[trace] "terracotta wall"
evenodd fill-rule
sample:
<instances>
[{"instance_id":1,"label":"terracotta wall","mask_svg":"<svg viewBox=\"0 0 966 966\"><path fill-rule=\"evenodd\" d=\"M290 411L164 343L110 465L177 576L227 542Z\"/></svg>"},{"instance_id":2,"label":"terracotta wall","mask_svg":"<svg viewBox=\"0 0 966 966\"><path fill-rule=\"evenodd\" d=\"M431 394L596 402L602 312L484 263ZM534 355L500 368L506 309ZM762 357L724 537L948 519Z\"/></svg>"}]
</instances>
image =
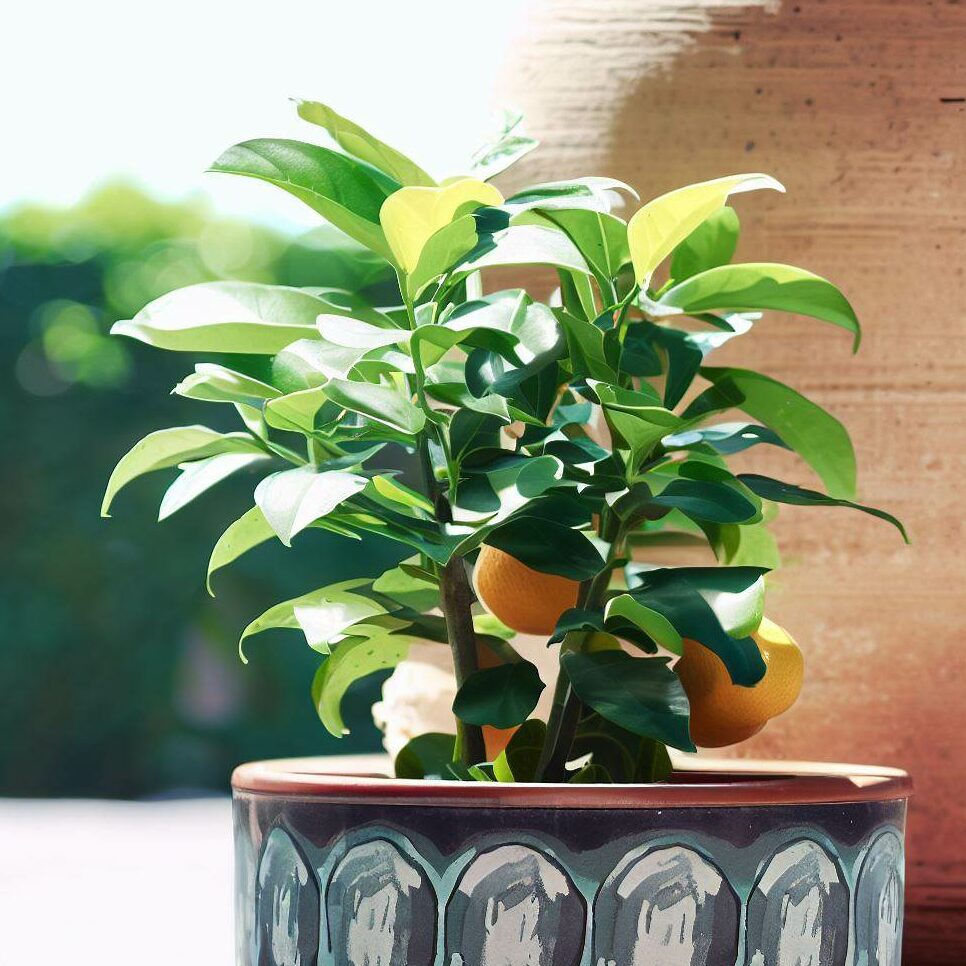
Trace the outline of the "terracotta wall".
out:
<instances>
[{"instance_id":1,"label":"terracotta wall","mask_svg":"<svg viewBox=\"0 0 966 966\"><path fill-rule=\"evenodd\" d=\"M861 498L896 512L908 525L915 544L906 549L889 526L849 511L786 508L778 527L786 562L771 598L771 613L797 635L809 658L807 683L799 706L737 752L744 755L889 763L910 769L917 784L909 837L909 963L963 962L966 948L966 693L963 670L966 659L966 277L966 3L802 0L740 6L636 0L558 0L540 4L506 71L506 95L524 110L545 147L520 175L523 179L606 173L628 181L648 197L692 181L748 170L768 171L787 184L788 195L744 195L736 200L746 233L739 258L799 263L842 284L866 325L862 351L853 359L847 335L827 325L774 315L716 358L764 369L828 406L851 428L859 457ZM756 466L804 484L815 479L785 454L754 455Z\"/></svg>"}]
</instances>

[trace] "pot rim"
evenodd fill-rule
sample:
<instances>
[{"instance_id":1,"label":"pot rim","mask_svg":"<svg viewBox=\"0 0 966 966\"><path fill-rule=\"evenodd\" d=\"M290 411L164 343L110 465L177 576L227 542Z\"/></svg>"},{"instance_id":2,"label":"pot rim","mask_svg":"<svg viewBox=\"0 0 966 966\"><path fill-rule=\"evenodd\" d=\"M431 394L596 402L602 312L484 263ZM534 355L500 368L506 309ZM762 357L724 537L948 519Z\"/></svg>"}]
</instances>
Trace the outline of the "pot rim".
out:
<instances>
[{"instance_id":1,"label":"pot rim","mask_svg":"<svg viewBox=\"0 0 966 966\"><path fill-rule=\"evenodd\" d=\"M308 799L316 802L450 807L601 808L733 807L867 802L908 799L913 792L911 777L901 769L853 764L703 758L675 762L676 779L667 783L634 785L511 784L387 778L377 772L389 763L384 755L352 757L296 758L249 762L234 769L231 788L237 793Z\"/></svg>"}]
</instances>

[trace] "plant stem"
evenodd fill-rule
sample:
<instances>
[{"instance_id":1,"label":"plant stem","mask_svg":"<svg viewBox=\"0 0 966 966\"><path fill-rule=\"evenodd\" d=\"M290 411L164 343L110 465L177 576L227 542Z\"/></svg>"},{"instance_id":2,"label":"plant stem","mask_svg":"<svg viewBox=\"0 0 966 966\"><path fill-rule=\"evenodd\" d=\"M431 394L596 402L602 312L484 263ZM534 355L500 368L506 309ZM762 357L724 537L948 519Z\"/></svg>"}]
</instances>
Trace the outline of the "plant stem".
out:
<instances>
[{"instance_id":1,"label":"plant stem","mask_svg":"<svg viewBox=\"0 0 966 966\"><path fill-rule=\"evenodd\" d=\"M457 686L461 687L468 677L478 670L475 630L473 626L471 607L473 597L462 557L453 556L440 572L440 597L453 657ZM487 760L482 728L468 724L457 719L457 734L463 763L468 766Z\"/></svg>"},{"instance_id":2,"label":"plant stem","mask_svg":"<svg viewBox=\"0 0 966 966\"><path fill-rule=\"evenodd\" d=\"M582 705L561 667L559 671L552 706L547 725L547 736L536 770L536 780L540 782L551 782L562 781L565 776L565 767L574 740L582 709ZM617 548L622 541L623 533L619 527L604 568L591 580L582 585L577 607L593 609L599 607L609 586ZM581 650L591 635L583 632L578 638L577 649ZM606 521L602 519L600 527L602 533L606 527Z\"/></svg>"},{"instance_id":3,"label":"plant stem","mask_svg":"<svg viewBox=\"0 0 966 966\"><path fill-rule=\"evenodd\" d=\"M461 686L478 668L476 637L471 608L474 598L468 579L462 557L454 556L439 571L441 607L446 624L448 638L453 658L457 687ZM441 527L452 522L451 506L446 496L439 492L425 433L419 439L418 451L425 482L426 493L434 507L436 519ZM478 726L468 724L457 718L456 723L459 747L463 763L468 766L485 761L486 753L482 729ZM417 402L424 410L428 409L424 389L424 373L417 351L413 355L415 370L414 382ZM456 482L453 478L452 464L447 445L441 430L439 442L447 457L449 495L453 494ZM400 286L404 296L410 328L416 329L414 306L406 294L406 279L400 276Z\"/></svg>"}]
</instances>

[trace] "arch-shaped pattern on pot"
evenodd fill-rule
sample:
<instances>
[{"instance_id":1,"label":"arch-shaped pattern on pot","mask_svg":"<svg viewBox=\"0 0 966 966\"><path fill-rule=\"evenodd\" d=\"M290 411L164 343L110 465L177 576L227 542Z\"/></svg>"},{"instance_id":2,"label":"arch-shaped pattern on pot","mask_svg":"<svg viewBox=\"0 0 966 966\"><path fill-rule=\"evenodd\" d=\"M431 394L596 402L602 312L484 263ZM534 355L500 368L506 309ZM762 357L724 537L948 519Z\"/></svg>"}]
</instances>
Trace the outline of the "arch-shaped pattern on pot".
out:
<instances>
[{"instance_id":1,"label":"arch-shaped pattern on pot","mask_svg":"<svg viewBox=\"0 0 966 966\"><path fill-rule=\"evenodd\" d=\"M582 958L586 929L586 904L567 872L551 858L526 845L511 844L493 848L477 855L461 874L446 909L445 962L451 966L578 966Z\"/></svg>"},{"instance_id":2,"label":"arch-shaped pattern on pot","mask_svg":"<svg viewBox=\"0 0 966 966\"><path fill-rule=\"evenodd\" d=\"M384 839L374 839L354 846L347 851L332 873L326 892L326 912L329 950L336 966L430 966L435 959L437 928L437 897L424 872L393 843Z\"/></svg>"},{"instance_id":3,"label":"arch-shaped pattern on pot","mask_svg":"<svg viewBox=\"0 0 966 966\"><path fill-rule=\"evenodd\" d=\"M886 830L873 839L861 863L856 882L855 912L856 966L898 966L901 954L902 934L903 871L904 865L903 848L899 837L894 831Z\"/></svg>"},{"instance_id":4,"label":"arch-shaped pattern on pot","mask_svg":"<svg viewBox=\"0 0 966 966\"><path fill-rule=\"evenodd\" d=\"M738 897L720 870L702 855L688 848L675 846L640 849L620 863L602 885L594 904L593 962L599 966L649 966L656 963L669 966L716 966L720 963L733 963L737 956L740 906Z\"/></svg>"},{"instance_id":5,"label":"arch-shaped pattern on pot","mask_svg":"<svg viewBox=\"0 0 966 966\"><path fill-rule=\"evenodd\" d=\"M320 890L309 864L292 838L283 828L275 827L267 837L259 863L255 917L255 966L314 966L318 953L320 913Z\"/></svg>"},{"instance_id":6,"label":"arch-shaped pattern on pot","mask_svg":"<svg viewBox=\"0 0 966 966\"><path fill-rule=\"evenodd\" d=\"M768 860L748 900L746 928L746 966L784 966L796 963L807 963L811 966L845 966L848 948L849 894L836 861L820 843L807 839L800 839L781 848Z\"/></svg>"}]
</instances>

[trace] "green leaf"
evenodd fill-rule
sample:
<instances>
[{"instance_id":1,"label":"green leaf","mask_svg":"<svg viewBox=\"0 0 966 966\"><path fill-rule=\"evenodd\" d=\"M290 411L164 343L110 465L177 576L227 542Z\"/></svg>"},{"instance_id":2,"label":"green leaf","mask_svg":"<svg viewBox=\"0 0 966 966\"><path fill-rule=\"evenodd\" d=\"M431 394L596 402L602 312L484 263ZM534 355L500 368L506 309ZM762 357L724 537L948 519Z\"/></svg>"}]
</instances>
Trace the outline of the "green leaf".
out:
<instances>
[{"instance_id":1,"label":"green leaf","mask_svg":"<svg viewBox=\"0 0 966 966\"><path fill-rule=\"evenodd\" d=\"M461 720L469 724L483 726L487 725L502 729L514 727L522 723L534 709L545 686L536 667L528 661L522 660L477 671L469 676L460 688L453 703L453 712Z\"/></svg>"},{"instance_id":2,"label":"green leaf","mask_svg":"<svg viewBox=\"0 0 966 966\"><path fill-rule=\"evenodd\" d=\"M415 574L401 565L386 571L372 583L373 590L395 601L401 605L420 612L439 606L440 597L438 583L431 575Z\"/></svg>"},{"instance_id":3,"label":"green leaf","mask_svg":"<svg viewBox=\"0 0 966 966\"><path fill-rule=\"evenodd\" d=\"M497 176L538 146L538 141L524 134L521 127L523 116L519 112L507 111L504 116L502 128L497 135L473 153L471 172L475 177L487 180Z\"/></svg>"},{"instance_id":4,"label":"green leaf","mask_svg":"<svg viewBox=\"0 0 966 966\"><path fill-rule=\"evenodd\" d=\"M681 419L672 412L653 403L653 398L647 391L635 391L592 381L591 387L599 399L608 425L614 435L618 446L630 450L628 470L632 476L662 438L681 426Z\"/></svg>"},{"instance_id":5,"label":"green leaf","mask_svg":"<svg viewBox=\"0 0 966 966\"><path fill-rule=\"evenodd\" d=\"M580 581L592 578L603 569L604 562L594 544L579 531L547 521L535 526L533 521L525 516L512 519L493 530L485 539L485 543L504 551L519 560L531 569Z\"/></svg>"},{"instance_id":6,"label":"green leaf","mask_svg":"<svg viewBox=\"0 0 966 966\"><path fill-rule=\"evenodd\" d=\"M480 255L472 256L456 270L455 275L459 277L485 268L530 265L546 265L590 275L590 268L578 249L566 234L558 229L533 225L512 225L492 235L492 244L486 247Z\"/></svg>"},{"instance_id":7,"label":"green leaf","mask_svg":"<svg viewBox=\"0 0 966 966\"><path fill-rule=\"evenodd\" d=\"M692 315L712 311L753 311L770 309L796 313L832 323L852 333L854 337L853 351L857 351L861 337L859 322L851 305L838 288L825 279L799 268L780 264L757 263L753 264L724 265L701 272L676 284L660 297L658 304L675 307L684 313Z\"/></svg>"},{"instance_id":8,"label":"green leaf","mask_svg":"<svg viewBox=\"0 0 966 966\"><path fill-rule=\"evenodd\" d=\"M634 583L627 593L646 607L657 611L670 622L681 637L694 640L713 651L724 663L733 682L743 686L752 686L760 680L765 671L765 665L755 642L747 637L735 637L724 628L722 618L733 624L738 621L740 631L753 622L762 604L763 584L760 580L764 572L757 568L665 568L637 571ZM724 598L721 617L712 605L722 593L733 594L735 598Z\"/></svg>"},{"instance_id":9,"label":"green leaf","mask_svg":"<svg viewBox=\"0 0 966 966\"><path fill-rule=\"evenodd\" d=\"M740 422L729 422L707 427L688 430L678 434L669 435L662 440L662 445L667 449L700 449L705 446L710 446L714 451L723 455L733 455L759 444L768 444L789 449L772 429L752 423Z\"/></svg>"},{"instance_id":10,"label":"green leaf","mask_svg":"<svg viewBox=\"0 0 966 966\"><path fill-rule=\"evenodd\" d=\"M474 249L479 239L475 220L472 215L467 214L438 230L427 239L419 253L418 260L406 279L407 292L411 298L416 298L428 284L443 275L460 262Z\"/></svg>"},{"instance_id":11,"label":"green leaf","mask_svg":"<svg viewBox=\"0 0 966 966\"><path fill-rule=\"evenodd\" d=\"M429 513L433 513L433 506L425 496L402 483L389 475L378 475L371 478L371 486L379 497L402 506L419 509Z\"/></svg>"},{"instance_id":12,"label":"green leaf","mask_svg":"<svg viewBox=\"0 0 966 966\"><path fill-rule=\"evenodd\" d=\"M638 196L632 187L618 180L604 177L584 177L570 180L540 184L526 188L507 199L504 207L514 214L534 209L545 211L561 209L585 209L609 212L611 207L610 191L625 191L637 200Z\"/></svg>"},{"instance_id":13,"label":"green leaf","mask_svg":"<svg viewBox=\"0 0 966 966\"><path fill-rule=\"evenodd\" d=\"M732 408L739 408L771 429L812 467L823 481L831 497L848 498L855 496L856 478L856 464L854 451L848 433L839 421L819 406L789 387L767 376L744 369L702 367L701 375L713 384L693 401L684 414L685 420Z\"/></svg>"},{"instance_id":14,"label":"green leaf","mask_svg":"<svg viewBox=\"0 0 966 966\"><path fill-rule=\"evenodd\" d=\"M209 170L214 172L235 174L259 179L280 187L308 205L332 224L367 247L388 258L391 254L379 220L380 207L393 190L375 178L365 166L343 154L315 145L285 139L257 139L244 142L229 149L216 160Z\"/></svg>"},{"instance_id":15,"label":"green leaf","mask_svg":"<svg viewBox=\"0 0 966 966\"><path fill-rule=\"evenodd\" d=\"M272 386L259 380L217 364L207 363L200 363L195 365L195 371L184 379L174 388L173 393L188 398L205 401L246 405L258 409L268 400L279 396L280 392Z\"/></svg>"},{"instance_id":16,"label":"green leaf","mask_svg":"<svg viewBox=\"0 0 966 966\"><path fill-rule=\"evenodd\" d=\"M338 145L350 154L372 165L385 173L402 185L421 185L432 186L437 183L418 165L400 152L386 144L350 120L338 114L330 107L319 102L296 100L297 110L301 118L324 128Z\"/></svg>"},{"instance_id":17,"label":"green leaf","mask_svg":"<svg viewBox=\"0 0 966 966\"><path fill-rule=\"evenodd\" d=\"M530 719L522 724L511 737L507 745L494 761L493 770L496 780L505 783L526 783L535 781L539 761L547 733L546 723L538 719Z\"/></svg>"},{"instance_id":18,"label":"green leaf","mask_svg":"<svg viewBox=\"0 0 966 966\"><path fill-rule=\"evenodd\" d=\"M767 520L752 524L703 524L709 542L718 560L728 566L751 566L774 570L781 566L781 558L774 535L768 528Z\"/></svg>"},{"instance_id":19,"label":"green leaf","mask_svg":"<svg viewBox=\"0 0 966 966\"><path fill-rule=\"evenodd\" d=\"M677 675L669 668L667 659L658 657L634 658L622 650L605 650L592 653L570 652L561 654L561 665L579 699L604 718L635 734L649 737L685 751L696 751L689 733L689 707L687 697Z\"/></svg>"},{"instance_id":20,"label":"green leaf","mask_svg":"<svg viewBox=\"0 0 966 966\"><path fill-rule=\"evenodd\" d=\"M131 320L115 322L111 330L112 334L125 335L161 349L192 352L215 352L272 355L298 339L316 335L315 322L318 315L333 308L327 302L301 289L247 282L221 282L201 283L177 289L152 301Z\"/></svg>"},{"instance_id":21,"label":"green leaf","mask_svg":"<svg viewBox=\"0 0 966 966\"><path fill-rule=\"evenodd\" d=\"M546 211L545 217L564 231L577 247L596 275L608 280L616 278L630 259L627 237L627 224L619 218L601 211L575 208Z\"/></svg>"},{"instance_id":22,"label":"green leaf","mask_svg":"<svg viewBox=\"0 0 966 966\"><path fill-rule=\"evenodd\" d=\"M219 538L212 551L207 568L206 583L209 594L214 597L211 580L215 572L231 563L248 551L274 537L275 532L258 506L254 506L228 527Z\"/></svg>"},{"instance_id":23,"label":"green leaf","mask_svg":"<svg viewBox=\"0 0 966 966\"><path fill-rule=\"evenodd\" d=\"M351 638L339 644L330 656L325 659L315 675L312 685L312 696L320 719L327 730L337 738L349 733L340 714L342 701L350 686L362 678L381 671L392 669L407 656L411 641L407 636L387 636L377 640Z\"/></svg>"},{"instance_id":24,"label":"green leaf","mask_svg":"<svg viewBox=\"0 0 966 966\"><path fill-rule=\"evenodd\" d=\"M769 176L761 174L742 174L691 185L668 193L644 205L628 222L628 240L637 282L645 288L656 267L709 216L725 204L730 195L756 189L769 188L784 192L782 185Z\"/></svg>"},{"instance_id":25,"label":"green leaf","mask_svg":"<svg viewBox=\"0 0 966 966\"><path fill-rule=\"evenodd\" d=\"M618 377L607 356L603 331L594 323L575 316L561 309L555 313L566 335L571 368L575 377L599 380L606 383L617 382Z\"/></svg>"},{"instance_id":26,"label":"green leaf","mask_svg":"<svg viewBox=\"0 0 966 966\"><path fill-rule=\"evenodd\" d=\"M181 464L181 473L165 492L160 506L158 520L162 521L206 491L237 471L256 463L271 458L267 453L224 453Z\"/></svg>"},{"instance_id":27,"label":"green leaf","mask_svg":"<svg viewBox=\"0 0 966 966\"><path fill-rule=\"evenodd\" d=\"M722 481L683 479L673 479L658 495L652 496L650 502L655 505L680 510L695 520L707 520L719 523L740 523L753 520L760 515L760 507L741 492L741 488Z\"/></svg>"},{"instance_id":28,"label":"green leaf","mask_svg":"<svg viewBox=\"0 0 966 966\"><path fill-rule=\"evenodd\" d=\"M322 314L317 317L317 328L324 341L348 348L367 350L396 344L402 345L408 342L412 334L409 330L380 326L368 321L338 315Z\"/></svg>"},{"instance_id":29,"label":"green leaf","mask_svg":"<svg viewBox=\"0 0 966 966\"><path fill-rule=\"evenodd\" d=\"M739 217L733 208L724 206L711 214L673 250L669 275L676 283L707 270L728 264L734 256L740 231Z\"/></svg>"},{"instance_id":30,"label":"green leaf","mask_svg":"<svg viewBox=\"0 0 966 966\"><path fill-rule=\"evenodd\" d=\"M121 458L110 477L101 506L101 517L107 517L114 498L121 489L136 478L151 472L176 466L182 463L224 453L264 454L264 450L246 433L222 434L203 426L195 425L160 430L146 436Z\"/></svg>"},{"instance_id":31,"label":"green leaf","mask_svg":"<svg viewBox=\"0 0 966 966\"><path fill-rule=\"evenodd\" d=\"M314 466L308 465L274 473L261 481L255 491L255 501L280 540L287 546L291 545L292 538L319 518L324 517L346 500L363 490L369 483L367 478L354 473L337 470L319 473Z\"/></svg>"},{"instance_id":32,"label":"green leaf","mask_svg":"<svg viewBox=\"0 0 966 966\"><path fill-rule=\"evenodd\" d=\"M325 386L325 393L328 398L344 408L413 437L420 432L425 424L426 417L422 410L413 403L403 391L391 386L357 382L341 379L331 379Z\"/></svg>"},{"instance_id":33,"label":"green leaf","mask_svg":"<svg viewBox=\"0 0 966 966\"><path fill-rule=\"evenodd\" d=\"M371 582L367 579L354 579L324 587L274 605L250 623L243 632L239 641L239 654L247 664L243 649L244 642L250 637L270 629L302 629L309 646L325 652L333 639L341 636L346 629L359 622L386 613L388 601L374 598L370 591Z\"/></svg>"},{"instance_id":34,"label":"green leaf","mask_svg":"<svg viewBox=\"0 0 966 966\"><path fill-rule=\"evenodd\" d=\"M588 713L581 719L571 750L572 759L591 755L591 764L603 769L612 783L637 784L665 781L671 776L672 768L666 748L661 742L632 733L595 713Z\"/></svg>"},{"instance_id":35,"label":"green leaf","mask_svg":"<svg viewBox=\"0 0 966 966\"><path fill-rule=\"evenodd\" d=\"M646 606L629 594L621 594L607 602L604 612L605 625L616 618L627 620L646 633L655 643L676 654L682 654L683 648L681 636L671 623L663 614Z\"/></svg>"},{"instance_id":36,"label":"green leaf","mask_svg":"<svg viewBox=\"0 0 966 966\"><path fill-rule=\"evenodd\" d=\"M395 777L402 779L440 778L446 774L447 766L457 758L456 749L457 739L455 735L436 733L426 733L410 740L399 753L395 760Z\"/></svg>"},{"instance_id":37,"label":"green leaf","mask_svg":"<svg viewBox=\"0 0 966 966\"><path fill-rule=\"evenodd\" d=\"M731 339L750 330L752 326L751 321L741 316L735 315L729 317L727 331L709 332L689 332L646 323L640 323L649 332L651 344L663 350L667 358L667 368L664 401L665 407L671 409L677 405L689 389L704 360L711 351L721 346Z\"/></svg>"},{"instance_id":38,"label":"green leaf","mask_svg":"<svg viewBox=\"0 0 966 966\"><path fill-rule=\"evenodd\" d=\"M803 488L766 477L752 474L742 474L737 478L754 492L763 498L775 502L803 506L824 506L847 507L861 511L890 523L898 529L906 543L909 543L909 537L902 523L894 516L886 511L858 504L846 499L837 499L815 491Z\"/></svg>"}]
</instances>

